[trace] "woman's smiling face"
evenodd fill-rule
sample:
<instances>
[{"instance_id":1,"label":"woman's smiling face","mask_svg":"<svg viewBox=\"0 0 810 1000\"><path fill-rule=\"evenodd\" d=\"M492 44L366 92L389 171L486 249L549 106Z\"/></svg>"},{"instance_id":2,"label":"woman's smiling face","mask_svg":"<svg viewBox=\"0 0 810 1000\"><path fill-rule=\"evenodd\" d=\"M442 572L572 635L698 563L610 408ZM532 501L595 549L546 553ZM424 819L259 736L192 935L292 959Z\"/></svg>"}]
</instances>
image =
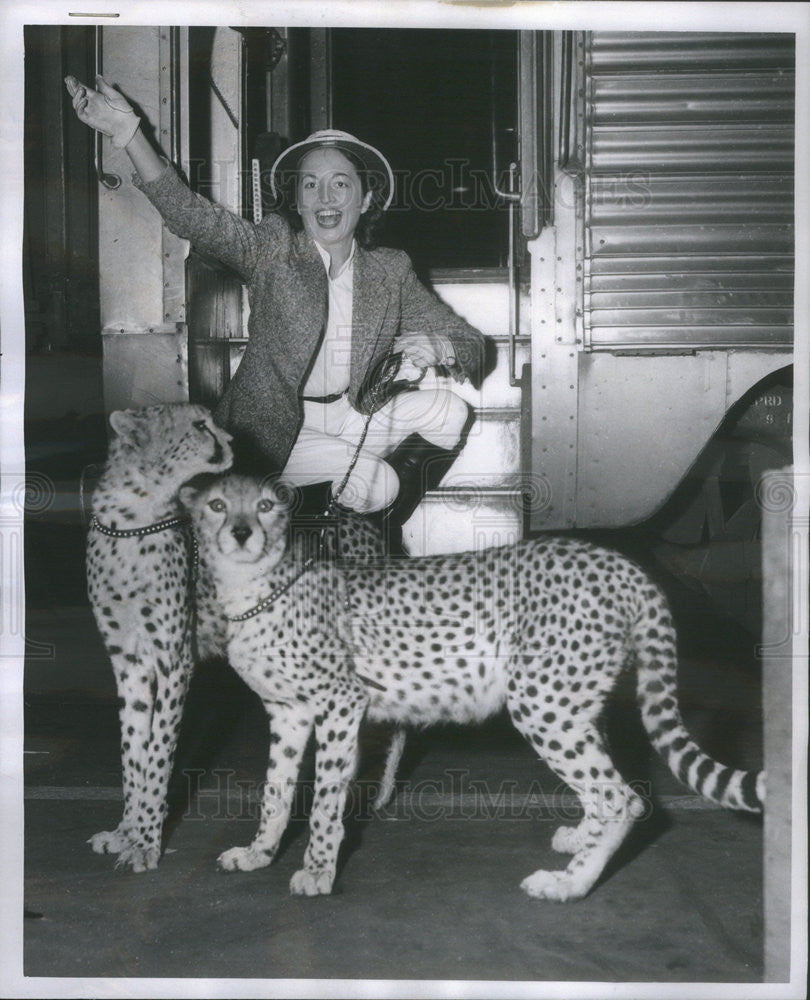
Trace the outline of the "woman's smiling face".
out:
<instances>
[{"instance_id":1,"label":"woman's smiling face","mask_svg":"<svg viewBox=\"0 0 810 1000\"><path fill-rule=\"evenodd\" d=\"M311 151L303 159L299 167L297 206L306 233L326 249L346 242L350 244L361 215L367 210L371 199L371 191L363 195L361 181L354 166L346 156L335 148L322 147Z\"/></svg>"}]
</instances>

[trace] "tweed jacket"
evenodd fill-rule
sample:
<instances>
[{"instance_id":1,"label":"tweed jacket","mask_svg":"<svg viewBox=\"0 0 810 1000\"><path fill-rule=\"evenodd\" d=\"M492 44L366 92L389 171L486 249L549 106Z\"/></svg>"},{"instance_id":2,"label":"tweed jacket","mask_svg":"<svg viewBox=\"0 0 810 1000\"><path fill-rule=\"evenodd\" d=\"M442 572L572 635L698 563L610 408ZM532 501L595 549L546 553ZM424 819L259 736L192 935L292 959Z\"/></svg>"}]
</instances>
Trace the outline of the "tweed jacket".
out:
<instances>
[{"instance_id":1,"label":"tweed jacket","mask_svg":"<svg viewBox=\"0 0 810 1000\"><path fill-rule=\"evenodd\" d=\"M159 211L170 230L233 269L247 286L249 298L248 344L239 367L214 412L217 422L259 453L270 469L282 469L304 420L300 394L317 353L325 328L328 294L326 271L315 244L304 232L295 232L279 214L269 214L257 225L192 192L170 166L153 182L133 181ZM387 354L400 332L429 331L444 335L452 342L456 360L451 372L456 379L478 381L483 364L484 342L481 333L464 321L419 282L405 253L387 248L365 250L357 246L354 263L349 400L356 407L358 391L370 366Z\"/></svg>"}]
</instances>

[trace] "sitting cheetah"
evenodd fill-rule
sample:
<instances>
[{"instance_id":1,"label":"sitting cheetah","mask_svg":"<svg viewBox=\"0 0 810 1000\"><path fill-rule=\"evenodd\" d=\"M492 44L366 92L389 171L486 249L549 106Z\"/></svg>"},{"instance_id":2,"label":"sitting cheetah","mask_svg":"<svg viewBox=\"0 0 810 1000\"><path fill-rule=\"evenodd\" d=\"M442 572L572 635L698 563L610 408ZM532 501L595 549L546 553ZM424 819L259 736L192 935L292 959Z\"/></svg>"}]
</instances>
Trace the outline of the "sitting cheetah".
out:
<instances>
[{"instance_id":1,"label":"sitting cheetah","mask_svg":"<svg viewBox=\"0 0 810 1000\"><path fill-rule=\"evenodd\" d=\"M192 564L186 514L177 506L179 486L198 474L220 472L231 466L230 436L216 426L202 406L179 404L113 412L109 418L116 437L111 441L107 463L93 496L87 551L88 591L97 623L113 666L119 696L124 800L124 815L116 830L97 833L88 841L97 853L117 853L119 864L138 872L158 866L162 826L165 815L167 787L183 702L192 668Z\"/></svg>"},{"instance_id":2,"label":"sitting cheetah","mask_svg":"<svg viewBox=\"0 0 810 1000\"><path fill-rule=\"evenodd\" d=\"M478 722L506 705L516 728L580 798L585 816L577 827L561 826L552 837L553 849L574 855L564 871L535 871L521 883L531 897L563 901L587 894L645 806L614 769L595 723L626 662L635 660L641 716L651 740L677 777L695 791L727 807L760 812L764 791L764 776L729 768L708 758L686 733L676 703L676 638L664 596L639 567L620 555L571 538L547 537L489 550L344 566L302 561L286 549L286 512L270 485L228 475L200 491L185 487L180 498L189 507L201 549L213 567L217 596L228 619L227 643L230 662L262 699L271 721L271 749L258 832L250 846L231 848L218 858L224 870L251 870L270 864L288 820L293 789L308 736L314 726L317 742L315 795L303 868L292 877L291 892L310 895L332 891L346 790L354 768L360 717L422 726L434 722Z\"/></svg>"}]
</instances>

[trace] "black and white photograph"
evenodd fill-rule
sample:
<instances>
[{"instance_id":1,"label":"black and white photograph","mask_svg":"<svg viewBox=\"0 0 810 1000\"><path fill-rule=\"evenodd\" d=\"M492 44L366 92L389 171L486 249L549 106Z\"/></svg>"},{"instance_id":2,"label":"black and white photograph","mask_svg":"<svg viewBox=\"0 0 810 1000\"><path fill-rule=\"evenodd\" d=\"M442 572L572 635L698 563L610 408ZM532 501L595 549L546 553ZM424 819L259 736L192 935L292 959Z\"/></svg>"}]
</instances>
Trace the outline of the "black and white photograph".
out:
<instances>
[{"instance_id":1,"label":"black and white photograph","mask_svg":"<svg viewBox=\"0 0 810 1000\"><path fill-rule=\"evenodd\" d=\"M2 467L2 698L2 997L805 997L807 974L808 412L810 4L252 1L103 3L11 3L2 11Z\"/></svg>"}]
</instances>

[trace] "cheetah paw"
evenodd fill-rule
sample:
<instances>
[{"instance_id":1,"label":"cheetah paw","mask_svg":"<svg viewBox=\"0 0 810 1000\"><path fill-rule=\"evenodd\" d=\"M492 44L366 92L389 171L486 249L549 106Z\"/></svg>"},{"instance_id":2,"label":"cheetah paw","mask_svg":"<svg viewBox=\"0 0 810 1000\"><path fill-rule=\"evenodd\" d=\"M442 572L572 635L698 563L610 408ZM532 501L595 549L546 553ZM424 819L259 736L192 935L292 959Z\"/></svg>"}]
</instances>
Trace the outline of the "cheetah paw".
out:
<instances>
[{"instance_id":1,"label":"cheetah paw","mask_svg":"<svg viewBox=\"0 0 810 1000\"><path fill-rule=\"evenodd\" d=\"M520 887L528 895L533 898L544 899L562 902L572 899L580 898L584 893L577 888L571 876L566 871L554 871L538 870L523 880Z\"/></svg>"},{"instance_id":2,"label":"cheetah paw","mask_svg":"<svg viewBox=\"0 0 810 1000\"><path fill-rule=\"evenodd\" d=\"M140 873L149 870L155 870L158 866L160 855L160 849L156 847L145 848L130 844L119 853L115 865L116 869L130 867L134 873Z\"/></svg>"},{"instance_id":3,"label":"cheetah paw","mask_svg":"<svg viewBox=\"0 0 810 1000\"><path fill-rule=\"evenodd\" d=\"M308 896L325 895L331 893L334 877L330 872L312 872L306 869L301 869L293 875L290 882L290 891L292 895L303 895Z\"/></svg>"},{"instance_id":4,"label":"cheetah paw","mask_svg":"<svg viewBox=\"0 0 810 1000\"><path fill-rule=\"evenodd\" d=\"M226 871L251 871L266 867L271 863L272 857L265 852L249 846L247 847L235 847L220 854L217 860L218 867Z\"/></svg>"},{"instance_id":5,"label":"cheetah paw","mask_svg":"<svg viewBox=\"0 0 810 1000\"><path fill-rule=\"evenodd\" d=\"M552 838L551 845L552 849L560 853L566 853L575 854L583 847L586 837L585 833L578 827L561 826L555 832Z\"/></svg>"},{"instance_id":6,"label":"cheetah paw","mask_svg":"<svg viewBox=\"0 0 810 1000\"><path fill-rule=\"evenodd\" d=\"M104 854L119 854L128 848L132 847L132 843L127 833L117 829L112 831L102 831L90 837L87 842L95 853Z\"/></svg>"}]
</instances>

